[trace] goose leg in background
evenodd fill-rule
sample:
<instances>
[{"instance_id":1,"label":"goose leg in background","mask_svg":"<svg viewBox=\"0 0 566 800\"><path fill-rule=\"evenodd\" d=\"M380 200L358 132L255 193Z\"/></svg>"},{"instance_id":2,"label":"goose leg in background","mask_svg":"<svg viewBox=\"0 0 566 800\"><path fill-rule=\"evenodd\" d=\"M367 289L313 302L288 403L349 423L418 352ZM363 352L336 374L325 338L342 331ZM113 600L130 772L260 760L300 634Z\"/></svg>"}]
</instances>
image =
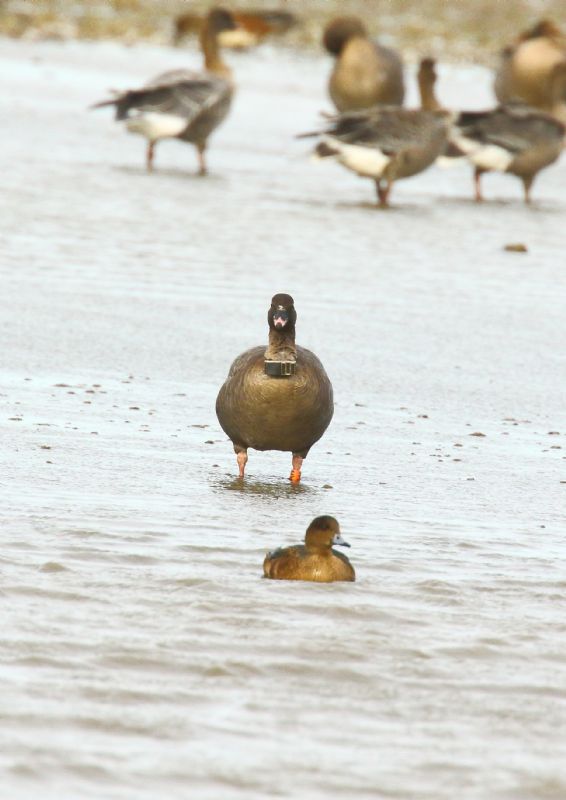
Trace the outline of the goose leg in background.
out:
<instances>
[{"instance_id":1,"label":"goose leg in background","mask_svg":"<svg viewBox=\"0 0 566 800\"><path fill-rule=\"evenodd\" d=\"M239 477L243 479L246 465L248 460L247 450L240 448L236 449L236 445L234 448L237 456L237 460L239 471Z\"/></svg>"},{"instance_id":2,"label":"goose leg in background","mask_svg":"<svg viewBox=\"0 0 566 800\"><path fill-rule=\"evenodd\" d=\"M199 166L199 170L198 174L201 176L207 175L207 168L205 158L205 144L198 144L197 147L198 160Z\"/></svg>"},{"instance_id":3,"label":"goose leg in background","mask_svg":"<svg viewBox=\"0 0 566 800\"><path fill-rule=\"evenodd\" d=\"M533 183L534 177L531 176L523 178L524 194L524 199L526 204L530 204L531 200L530 194L530 190Z\"/></svg>"},{"instance_id":4,"label":"goose leg in background","mask_svg":"<svg viewBox=\"0 0 566 800\"><path fill-rule=\"evenodd\" d=\"M374 182L376 183L376 187L378 199L378 207L383 208L388 207L388 200L391 187L391 183L383 183L378 179Z\"/></svg>"},{"instance_id":5,"label":"goose leg in background","mask_svg":"<svg viewBox=\"0 0 566 800\"><path fill-rule=\"evenodd\" d=\"M146 165L148 173L153 171L154 150L155 148L155 141L148 141L147 147L146 160Z\"/></svg>"},{"instance_id":6,"label":"goose leg in background","mask_svg":"<svg viewBox=\"0 0 566 800\"><path fill-rule=\"evenodd\" d=\"M481 177L484 171L477 166L474 171L474 180L475 198L476 202L482 202L483 198L481 190Z\"/></svg>"},{"instance_id":7,"label":"goose leg in background","mask_svg":"<svg viewBox=\"0 0 566 800\"><path fill-rule=\"evenodd\" d=\"M301 474L301 469L304 458L300 455L293 453L292 458L292 468L289 480L293 483L297 483L300 482Z\"/></svg>"}]
</instances>

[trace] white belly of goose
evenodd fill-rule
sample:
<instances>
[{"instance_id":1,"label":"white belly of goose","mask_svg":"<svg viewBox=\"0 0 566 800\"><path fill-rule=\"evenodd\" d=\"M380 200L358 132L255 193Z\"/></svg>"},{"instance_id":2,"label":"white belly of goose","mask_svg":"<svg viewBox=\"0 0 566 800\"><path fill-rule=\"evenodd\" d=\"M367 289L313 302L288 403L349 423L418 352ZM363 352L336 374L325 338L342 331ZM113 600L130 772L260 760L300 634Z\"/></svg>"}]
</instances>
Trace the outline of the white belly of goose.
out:
<instances>
[{"instance_id":1,"label":"white belly of goose","mask_svg":"<svg viewBox=\"0 0 566 800\"><path fill-rule=\"evenodd\" d=\"M467 138L462 135L454 139L456 145L466 156L471 163L478 168L490 171L498 171L505 172L513 160L515 156L504 148L491 144L482 144L472 139Z\"/></svg>"},{"instance_id":2,"label":"white belly of goose","mask_svg":"<svg viewBox=\"0 0 566 800\"><path fill-rule=\"evenodd\" d=\"M332 137L326 137L325 140L328 145L337 151L336 160L349 169L361 176L379 179L390 162L390 158L377 148L369 147L360 145L346 144Z\"/></svg>"},{"instance_id":3,"label":"white belly of goose","mask_svg":"<svg viewBox=\"0 0 566 800\"><path fill-rule=\"evenodd\" d=\"M133 110L127 119L125 124L129 132L140 134L152 141L157 141L158 139L175 137L182 133L187 125L187 120L181 117L174 115L155 112L146 112Z\"/></svg>"}]
</instances>

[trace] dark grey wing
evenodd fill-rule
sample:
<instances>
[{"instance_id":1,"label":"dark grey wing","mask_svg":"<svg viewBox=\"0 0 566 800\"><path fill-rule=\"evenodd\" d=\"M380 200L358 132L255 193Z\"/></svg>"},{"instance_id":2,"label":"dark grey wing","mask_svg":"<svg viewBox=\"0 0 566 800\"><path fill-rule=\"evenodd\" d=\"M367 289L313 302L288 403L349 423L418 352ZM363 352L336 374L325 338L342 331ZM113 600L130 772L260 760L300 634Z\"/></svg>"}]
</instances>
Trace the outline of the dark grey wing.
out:
<instances>
[{"instance_id":1,"label":"dark grey wing","mask_svg":"<svg viewBox=\"0 0 566 800\"><path fill-rule=\"evenodd\" d=\"M436 132L445 126L443 119L432 112L383 107L360 112L349 112L338 116L324 133L346 143L378 148L386 154L393 154L428 137L432 131Z\"/></svg>"},{"instance_id":2,"label":"dark grey wing","mask_svg":"<svg viewBox=\"0 0 566 800\"><path fill-rule=\"evenodd\" d=\"M187 126L201 113L220 102L231 90L230 84L224 79L205 73L195 73L183 70L175 70L158 76L141 89L123 92L110 101L98 105L114 105L116 109L116 119L120 120L129 117L132 111L145 111L172 115L187 119Z\"/></svg>"},{"instance_id":3,"label":"dark grey wing","mask_svg":"<svg viewBox=\"0 0 566 800\"><path fill-rule=\"evenodd\" d=\"M540 142L547 142L549 138L562 138L564 128L559 121L541 112L536 111L527 106L519 105L507 105L485 112L463 112L456 118L455 125L457 132L464 137L485 145L493 145L503 148L511 153L518 154L532 147Z\"/></svg>"}]
</instances>

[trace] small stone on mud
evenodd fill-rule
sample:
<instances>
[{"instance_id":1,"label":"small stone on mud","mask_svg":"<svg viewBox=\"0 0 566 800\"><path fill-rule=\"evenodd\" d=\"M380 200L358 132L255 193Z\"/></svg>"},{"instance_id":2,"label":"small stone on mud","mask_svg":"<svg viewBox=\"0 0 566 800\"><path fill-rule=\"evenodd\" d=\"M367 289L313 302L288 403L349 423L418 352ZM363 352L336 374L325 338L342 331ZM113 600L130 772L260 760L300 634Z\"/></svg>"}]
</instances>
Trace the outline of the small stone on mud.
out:
<instances>
[{"instance_id":1,"label":"small stone on mud","mask_svg":"<svg viewBox=\"0 0 566 800\"><path fill-rule=\"evenodd\" d=\"M522 243L510 243L505 245L503 249L508 252L516 252L525 253L529 251L526 245Z\"/></svg>"}]
</instances>

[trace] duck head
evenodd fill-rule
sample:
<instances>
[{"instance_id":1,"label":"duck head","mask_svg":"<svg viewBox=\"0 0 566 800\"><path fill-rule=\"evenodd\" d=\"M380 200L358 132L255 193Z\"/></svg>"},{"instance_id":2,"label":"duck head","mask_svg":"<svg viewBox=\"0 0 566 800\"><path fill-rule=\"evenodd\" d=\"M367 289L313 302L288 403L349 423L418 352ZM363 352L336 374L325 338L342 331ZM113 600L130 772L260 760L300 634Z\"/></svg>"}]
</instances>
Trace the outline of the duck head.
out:
<instances>
[{"instance_id":1,"label":"duck head","mask_svg":"<svg viewBox=\"0 0 566 800\"><path fill-rule=\"evenodd\" d=\"M339 525L337 521L334 517L328 515L324 515L314 519L310 524L306 532L305 539L305 544L308 551L328 551L335 545L350 547L350 545L342 538Z\"/></svg>"},{"instance_id":2,"label":"duck head","mask_svg":"<svg viewBox=\"0 0 566 800\"><path fill-rule=\"evenodd\" d=\"M347 42L354 37L367 37L367 30L361 20L355 16L340 16L330 21L326 27L323 34L323 45L328 52L335 56L339 55Z\"/></svg>"},{"instance_id":3,"label":"duck head","mask_svg":"<svg viewBox=\"0 0 566 800\"><path fill-rule=\"evenodd\" d=\"M268 312L268 322L270 330L274 330L281 332L294 331L297 315L294 306L293 298L289 294L279 293L272 297L271 306Z\"/></svg>"}]
</instances>

